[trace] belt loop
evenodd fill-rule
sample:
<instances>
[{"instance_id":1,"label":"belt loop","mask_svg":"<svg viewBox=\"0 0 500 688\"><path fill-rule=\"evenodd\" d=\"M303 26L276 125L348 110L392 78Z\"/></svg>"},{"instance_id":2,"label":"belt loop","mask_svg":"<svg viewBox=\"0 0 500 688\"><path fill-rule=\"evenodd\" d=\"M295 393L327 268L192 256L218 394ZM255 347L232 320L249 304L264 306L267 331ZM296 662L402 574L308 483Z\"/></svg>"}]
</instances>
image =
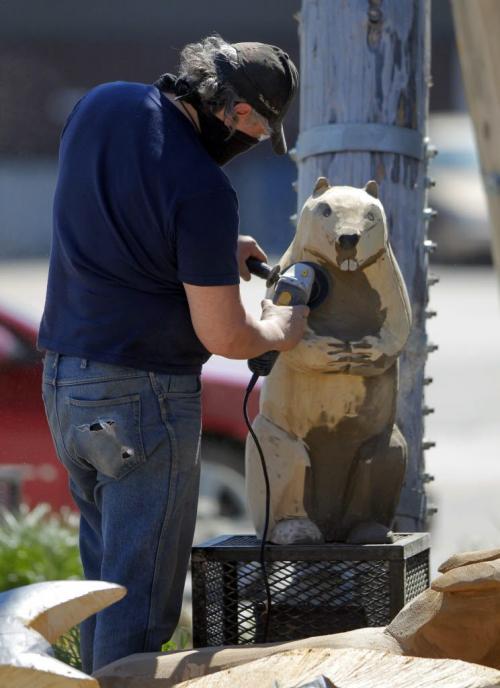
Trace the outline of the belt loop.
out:
<instances>
[{"instance_id":1,"label":"belt loop","mask_svg":"<svg viewBox=\"0 0 500 688\"><path fill-rule=\"evenodd\" d=\"M157 377L154 372L149 371L148 374L152 388L154 392L157 396L161 396L162 395L160 386L158 383Z\"/></svg>"},{"instance_id":2,"label":"belt loop","mask_svg":"<svg viewBox=\"0 0 500 688\"><path fill-rule=\"evenodd\" d=\"M83 369L87 368L88 363L88 359L84 358L81 359L80 368Z\"/></svg>"}]
</instances>

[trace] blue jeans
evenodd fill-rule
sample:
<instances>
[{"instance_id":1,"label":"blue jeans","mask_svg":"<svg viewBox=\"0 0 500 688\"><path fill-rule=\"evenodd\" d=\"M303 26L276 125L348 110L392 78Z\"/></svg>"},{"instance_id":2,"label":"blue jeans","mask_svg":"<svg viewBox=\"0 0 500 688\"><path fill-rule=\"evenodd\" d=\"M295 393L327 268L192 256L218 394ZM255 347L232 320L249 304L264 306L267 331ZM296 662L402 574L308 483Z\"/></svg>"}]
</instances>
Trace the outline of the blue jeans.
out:
<instances>
[{"instance_id":1,"label":"blue jeans","mask_svg":"<svg viewBox=\"0 0 500 688\"><path fill-rule=\"evenodd\" d=\"M81 649L83 670L89 673L119 658L138 652L158 651L177 626L196 517L200 467L199 456L201 426L200 381L198 376L157 374L48 352L45 357L42 391L48 420L58 456L69 473L71 491L80 511L80 550L86 579L113 581L126 586L128 593L124 599L86 620L81 627Z\"/></svg>"}]
</instances>

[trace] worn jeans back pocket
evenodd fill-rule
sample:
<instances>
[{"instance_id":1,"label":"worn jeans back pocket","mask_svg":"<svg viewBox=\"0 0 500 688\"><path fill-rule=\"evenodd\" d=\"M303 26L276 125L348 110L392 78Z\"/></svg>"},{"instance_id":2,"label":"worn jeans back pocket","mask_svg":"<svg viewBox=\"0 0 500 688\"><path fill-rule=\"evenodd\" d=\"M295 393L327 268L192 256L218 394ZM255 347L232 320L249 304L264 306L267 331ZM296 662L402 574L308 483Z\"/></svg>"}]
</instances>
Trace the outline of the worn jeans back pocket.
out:
<instances>
[{"instance_id":1,"label":"worn jeans back pocket","mask_svg":"<svg viewBox=\"0 0 500 688\"><path fill-rule=\"evenodd\" d=\"M144 461L145 457L141 433L141 403L139 393L112 399L84 400L69 396L68 402L71 407L72 423L69 429L70 436L67 443L68 450L75 460L94 467L98 472L115 479L120 479Z\"/></svg>"}]
</instances>

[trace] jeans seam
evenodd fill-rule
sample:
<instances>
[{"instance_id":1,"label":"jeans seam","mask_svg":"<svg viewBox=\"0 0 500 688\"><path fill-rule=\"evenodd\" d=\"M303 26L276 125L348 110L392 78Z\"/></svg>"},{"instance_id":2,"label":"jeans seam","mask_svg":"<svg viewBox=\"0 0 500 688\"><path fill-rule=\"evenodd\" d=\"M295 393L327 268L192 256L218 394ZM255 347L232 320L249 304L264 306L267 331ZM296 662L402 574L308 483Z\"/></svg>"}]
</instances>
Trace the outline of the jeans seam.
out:
<instances>
[{"instance_id":1,"label":"jeans seam","mask_svg":"<svg viewBox=\"0 0 500 688\"><path fill-rule=\"evenodd\" d=\"M94 384L100 382L108 382L121 381L135 379L139 379L148 377L147 373L140 375L133 375L121 377L113 376L100 377L86 378L79 378L60 380L55 381L56 386L69 386L77 384L79 385L86 384Z\"/></svg>"},{"instance_id":2,"label":"jeans seam","mask_svg":"<svg viewBox=\"0 0 500 688\"><path fill-rule=\"evenodd\" d=\"M57 387L57 383L54 387L54 411L58 429L61 445L67 457L71 462L75 462L75 458L72 457L66 446L59 417L58 408ZM79 459L76 459L76 463L81 466Z\"/></svg>"},{"instance_id":3,"label":"jeans seam","mask_svg":"<svg viewBox=\"0 0 500 688\"><path fill-rule=\"evenodd\" d=\"M172 486L177 478L178 468L178 457L177 444L174 431L166 416L166 409L163 405L165 398L163 394L159 394L155 382L154 377L150 375L151 386L159 404L161 417L168 434L171 451L171 469L169 472L167 505L165 511L155 554L155 559L153 575L149 596L150 599L146 634L145 637L145 646L146 648L150 638L153 613L153 592L158 582L158 578L160 566L159 557L159 553L164 537L165 530L172 514L175 497L173 494Z\"/></svg>"}]
</instances>

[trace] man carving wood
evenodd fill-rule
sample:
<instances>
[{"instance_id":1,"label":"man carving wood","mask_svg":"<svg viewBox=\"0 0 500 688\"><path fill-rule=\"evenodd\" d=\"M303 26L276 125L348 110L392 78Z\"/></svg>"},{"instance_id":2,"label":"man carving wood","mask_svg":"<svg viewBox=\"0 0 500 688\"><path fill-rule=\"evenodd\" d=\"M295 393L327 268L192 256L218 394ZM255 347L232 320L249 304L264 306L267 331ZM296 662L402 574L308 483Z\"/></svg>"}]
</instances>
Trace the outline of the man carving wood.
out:
<instances>
[{"instance_id":1,"label":"man carving wood","mask_svg":"<svg viewBox=\"0 0 500 688\"><path fill-rule=\"evenodd\" d=\"M121 82L99 85L83 97L68 118L61 140L58 181L54 203L54 230L46 303L40 329L39 347L45 350L43 397L58 457L68 470L72 494L80 510L80 549L86 578L114 580L127 587L128 597L81 624L82 667L89 672L115 659L136 652L159 650L177 626L195 521L200 464L200 371L212 352L231 358L249 358L273 349L290 349L303 335L307 307L279 308L265 301L260 321L246 312L240 299L239 278L249 279L246 258L267 259L252 237L238 235L238 204L235 192L220 166L269 137L276 153L286 153L282 121L297 88L298 72L287 54L277 47L258 43L229 44L216 35L182 49L178 76L164 74L154 85Z\"/></svg>"}]
</instances>

